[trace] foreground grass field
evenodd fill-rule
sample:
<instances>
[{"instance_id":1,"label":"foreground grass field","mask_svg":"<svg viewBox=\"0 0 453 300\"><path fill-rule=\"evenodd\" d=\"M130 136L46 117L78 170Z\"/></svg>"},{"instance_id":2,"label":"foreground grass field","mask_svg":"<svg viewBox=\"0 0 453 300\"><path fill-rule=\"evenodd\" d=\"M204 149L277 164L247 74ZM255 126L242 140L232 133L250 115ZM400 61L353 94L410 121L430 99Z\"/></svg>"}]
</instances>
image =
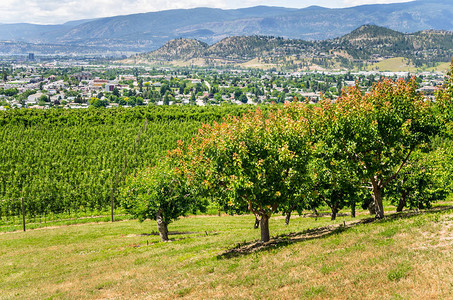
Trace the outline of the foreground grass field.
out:
<instances>
[{"instance_id":1,"label":"foreground grass field","mask_svg":"<svg viewBox=\"0 0 453 300\"><path fill-rule=\"evenodd\" d=\"M198 299L274 298L394 299L451 299L453 295L453 209L429 211L415 215L408 213L376 222L361 223L348 217L339 217L334 223L327 217L317 218L301 217L293 218L289 226L284 226L284 219L278 216L270 220L272 240L266 245L256 244L260 232L253 229L254 218L250 216L194 217L183 218L170 225L172 243L159 243L159 236L150 234L157 229L155 223L148 221L141 223L133 220L110 223L97 223L45 228L22 232L0 233L0 299L69 299L80 298L97 299L101 298L122 299L169 299L179 297Z\"/></svg>"}]
</instances>

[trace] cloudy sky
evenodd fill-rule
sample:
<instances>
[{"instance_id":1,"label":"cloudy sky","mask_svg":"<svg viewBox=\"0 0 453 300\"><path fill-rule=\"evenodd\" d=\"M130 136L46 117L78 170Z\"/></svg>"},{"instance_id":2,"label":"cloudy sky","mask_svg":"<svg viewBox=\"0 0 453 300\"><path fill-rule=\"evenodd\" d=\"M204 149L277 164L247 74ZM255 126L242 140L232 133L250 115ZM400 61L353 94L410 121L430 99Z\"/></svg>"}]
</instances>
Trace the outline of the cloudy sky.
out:
<instances>
[{"instance_id":1,"label":"cloudy sky","mask_svg":"<svg viewBox=\"0 0 453 300\"><path fill-rule=\"evenodd\" d=\"M259 5L279 6L299 8L315 5L334 8L352 6L364 4L406 2L409 0L296 0L0 0L0 23L16 23L57 24L72 20L86 19L111 16L172 9L200 7L204 7L223 8L223 9L247 7Z\"/></svg>"}]
</instances>

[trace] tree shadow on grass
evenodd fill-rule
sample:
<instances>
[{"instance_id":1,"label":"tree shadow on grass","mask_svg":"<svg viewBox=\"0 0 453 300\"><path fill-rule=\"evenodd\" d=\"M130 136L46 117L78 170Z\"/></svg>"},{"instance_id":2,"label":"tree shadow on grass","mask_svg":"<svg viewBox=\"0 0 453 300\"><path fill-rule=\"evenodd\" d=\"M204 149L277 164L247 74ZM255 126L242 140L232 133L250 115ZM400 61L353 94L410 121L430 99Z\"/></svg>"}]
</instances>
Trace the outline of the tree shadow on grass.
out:
<instances>
[{"instance_id":1,"label":"tree shadow on grass","mask_svg":"<svg viewBox=\"0 0 453 300\"><path fill-rule=\"evenodd\" d=\"M170 231L169 230L168 235L187 235L196 234L199 232L182 232L174 231ZM159 232L153 231L149 233L143 233L139 235L141 236L158 236L159 234Z\"/></svg>"},{"instance_id":2,"label":"tree shadow on grass","mask_svg":"<svg viewBox=\"0 0 453 300\"><path fill-rule=\"evenodd\" d=\"M400 212L388 214L385 218L380 220L375 220L378 222L383 223L387 222L391 222L395 220L410 218L415 216L429 214L433 214L445 211L452 210L453 210L453 206L438 206L440 207L435 207L428 209L418 210L411 210Z\"/></svg>"},{"instance_id":3,"label":"tree shadow on grass","mask_svg":"<svg viewBox=\"0 0 453 300\"><path fill-rule=\"evenodd\" d=\"M367 218L355 221L345 222L342 224L331 225L322 227L305 230L301 232L279 235L272 238L268 242L264 242L257 241L241 243L237 244L234 248L228 250L217 256L217 259L226 259L250 254L258 252L268 251L274 249L290 245L294 243L317 239L325 238L332 235L339 234L359 225L375 222L389 222L400 219L413 217L418 215L438 213L444 211L452 210L453 206L447 207L440 207L419 211L408 211L397 213L388 214L384 219L380 220L373 218Z\"/></svg>"}]
</instances>

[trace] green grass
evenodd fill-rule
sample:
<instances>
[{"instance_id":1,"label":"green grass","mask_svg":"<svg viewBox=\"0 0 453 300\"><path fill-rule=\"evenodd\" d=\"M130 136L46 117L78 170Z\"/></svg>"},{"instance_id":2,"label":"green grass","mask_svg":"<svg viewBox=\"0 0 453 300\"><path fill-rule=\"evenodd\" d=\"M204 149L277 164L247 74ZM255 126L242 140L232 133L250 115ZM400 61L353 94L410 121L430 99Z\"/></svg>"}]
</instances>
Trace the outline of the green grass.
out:
<instances>
[{"instance_id":1,"label":"green grass","mask_svg":"<svg viewBox=\"0 0 453 300\"><path fill-rule=\"evenodd\" d=\"M379 62L368 66L367 70L372 71L376 71L399 72L410 72L425 71L429 71L436 72L434 71L444 72L448 71L449 67L450 67L450 63L437 63L436 67L426 67L426 65L418 68L411 64L409 60L405 58L401 57L394 57L396 58L391 58L383 60Z\"/></svg>"},{"instance_id":2,"label":"green grass","mask_svg":"<svg viewBox=\"0 0 453 300\"><path fill-rule=\"evenodd\" d=\"M408 262L401 264L397 265L395 269L390 270L387 275L387 278L391 281L398 281L404 278L408 277L409 274L412 269L409 262Z\"/></svg>"},{"instance_id":3,"label":"green grass","mask_svg":"<svg viewBox=\"0 0 453 300\"><path fill-rule=\"evenodd\" d=\"M297 217L292 219L289 226L284 226L284 218L277 216L270 220L271 235L275 236L268 245L252 248L259 237L259 231L253 229L254 216L202 216L182 218L169 226L171 242L159 243L159 236L148 234L157 230L154 222L129 220L112 223L91 223L14 232L0 233L0 299L97 299L102 298L129 299L181 298L202 299L273 298L334 299L422 299L433 298L448 299L453 293L453 210L445 210L409 216L404 214L371 223L350 225L353 219L349 217L340 217L333 223L328 216L319 218ZM360 218L369 217L361 211ZM315 229L325 227L324 231Z\"/></svg>"},{"instance_id":4,"label":"green grass","mask_svg":"<svg viewBox=\"0 0 453 300\"><path fill-rule=\"evenodd\" d=\"M369 66L368 65L368 70L384 71L393 72L402 72L407 71L411 72L416 71L416 68L412 65L410 64L408 60L402 57L396 57L394 58L386 59L382 61Z\"/></svg>"},{"instance_id":5,"label":"green grass","mask_svg":"<svg viewBox=\"0 0 453 300\"><path fill-rule=\"evenodd\" d=\"M44 217L39 217L35 218L27 216L25 223L26 223L26 230L58 226L65 226L79 224L92 223L107 222L111 221L111 216L107 211L98 215L87 216L79 214L80 215L57 214L53 215L45 220ZM23 230L22 220L22 216L15 216L15 218L9 217L7 221L5 217L0 220L0 232L8 232L19 231ZM114 220L117 221L128 220L132 218L131 216L126 214L122 211L119 213L114 213Z\"/></svg>"}]
</instances>

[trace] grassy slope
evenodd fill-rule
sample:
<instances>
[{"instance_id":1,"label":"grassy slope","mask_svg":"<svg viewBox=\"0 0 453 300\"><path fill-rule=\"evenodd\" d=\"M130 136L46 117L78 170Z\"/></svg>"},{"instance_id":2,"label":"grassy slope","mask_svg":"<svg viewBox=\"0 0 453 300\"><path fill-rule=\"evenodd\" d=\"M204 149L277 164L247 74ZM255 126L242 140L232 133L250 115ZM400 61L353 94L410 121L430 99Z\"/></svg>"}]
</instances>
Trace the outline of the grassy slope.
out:
<instances>
[{"instance_id":1,"label":"grassy slope","mask_svg":"<svg viewBox=\"0 0 453 300\"><path fill-rule=\"evenodd\" d=\"M412 72L416 71L416 68L411 64L409 64L407 59L400 57L396 57L394 58L386 59L372 65L368 66L368 70L373 71L378 71L399 72Z\"/></svg>"},{"instance_id":2,"label":"grassy slope","mask_svg":"<svg viewBox=\"0 0 453 300\"><path fill-rule=\"evenodd\" d=\"M155 224L149 221L142 223L135 221L76 225L0 234L0 299L71 298L154 298L170 299L179 296L196 299L207 298L284 298L389 299L406 299L449 298L453 293L453 210L353 226L343 230L314 232L308 240L302 232L307 229L351 221L350 217L341 217L332 223L327 216L316 220L310 218L294 218L288 227L284 226L282 217L273 218L270 224L272 236L286 234L276 243L257 252L228 256L218 256L239 244L256 240L260 232L252 229L254 219L250 216L198 217L184 218L172 224L169 231L190 233L171 235L173 241L169 243L158 243L158 236L140 235L155 230ZM299 232L294 236L288 236L289 232ZM242 245L241 250L252 245Z\"/></svg>"},{"instance_id":3,"label":"grassy slope","mask_svg":"<svg viewBox=\"0 0 453 300\"><path fill-rule=\"evenodd\" d=\"M386 59L374 64L367 67L367 70L372 71L377 71L400 72L415 72L419 71L446 72L451 64L448 63L438 63L436 68L429 68L425 67L417 69L414 65L410 64L408 60L402 57L396 57L394 58Z\"/></svg>"}]
</instances>

